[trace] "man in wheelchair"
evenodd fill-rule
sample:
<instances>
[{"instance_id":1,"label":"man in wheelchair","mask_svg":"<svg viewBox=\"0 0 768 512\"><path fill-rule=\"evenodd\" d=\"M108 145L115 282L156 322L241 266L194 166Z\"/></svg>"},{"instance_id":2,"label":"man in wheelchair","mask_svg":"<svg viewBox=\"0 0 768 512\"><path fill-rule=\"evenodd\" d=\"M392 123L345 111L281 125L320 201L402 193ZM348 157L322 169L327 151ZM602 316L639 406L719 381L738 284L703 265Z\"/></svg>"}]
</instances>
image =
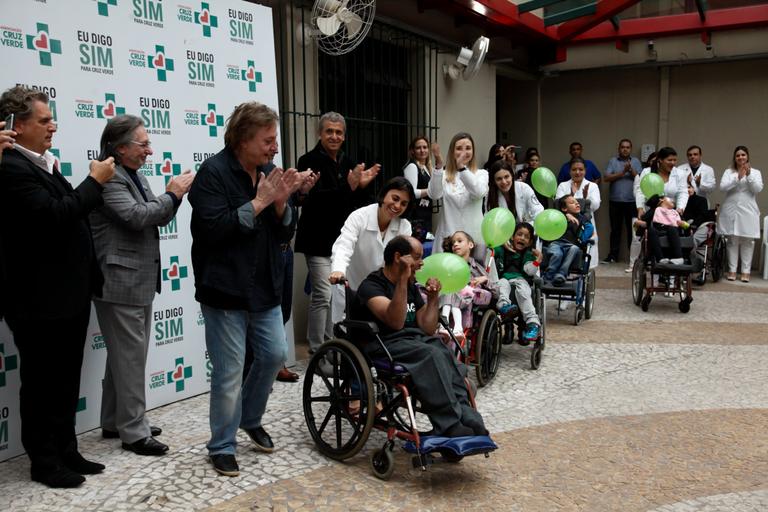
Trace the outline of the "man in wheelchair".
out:
<instances>
[{"instance_id":1,"label":"man in wheelchair","mask_svg":"<svg viewBox=\"0 0 768 512\"><path fill-rule=\"evenodd\" d=\"M457 361L439 337L433 335L437 332L440 282L431 278L426 285L427 300L426 304L415 284L415 273L422 265L423 249L419 241L411 237L397 236L388 243L384 252L384 267L370 274L360 285L351 315L354 320L374 322L389 353L394 361L405 368L411 374L414 393L421 403L422 411L428 415L434 428L434 436L456 437L488 434L481 416L471 405L465 382L466 367ZM363 348L372 357L387 357L378 343L368 341Z\"/></svg>"}]
</instances>

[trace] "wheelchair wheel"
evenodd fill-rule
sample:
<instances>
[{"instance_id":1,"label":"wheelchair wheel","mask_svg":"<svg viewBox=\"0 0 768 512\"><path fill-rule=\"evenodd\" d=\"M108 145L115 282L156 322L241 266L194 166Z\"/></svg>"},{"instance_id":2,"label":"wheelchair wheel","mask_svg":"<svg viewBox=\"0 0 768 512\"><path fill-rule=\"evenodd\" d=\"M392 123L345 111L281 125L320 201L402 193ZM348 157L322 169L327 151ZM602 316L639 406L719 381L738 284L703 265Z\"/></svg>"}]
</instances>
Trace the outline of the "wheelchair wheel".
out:
<instances>
[{"instance_id":1,"label":"wheelchair wheel","mask_svg":"<svg viewBox=\"0 0 768 512\"><path fill-rule=\"evenodd\" d=\"M678 305L679 309L682 313L688 313L690 310L690 305L692 301L692 297L686 297L680 301Z\"/></svg>"},{"instance_id":2,"label":"wheelchair wheel","mask_svg":"<svg viewBox=\"0 0 768 512\"><path fill-rule=\"evenodd\" d=\"M388 480L394 472L394 455L389 447L389 442L385 446L380 449L373 452L370 457L371 468L375 477L384 480Z\"/></svg>"},{"instance_id":3,"label":"wheelchair wheel","mask_svg":"<svg viewBox=\"0 0 768 512\"><path fill-rule=\"evenodd\" d=\"M642 299L640 304L642 311L646 312L648 311L651 300L651 296L650 294L646 294Z\"/></svg>"},{"instance_id":4,"label":"wheelchair wheel","mask_svg":"<svg viewBox=\"0 0 768 512\"><path fill-rule=\"evenodd\" d=\"M533 370L537 370L541 363L542 352L543 348L541 343L538 340L534 345L533 349L531 353L531 367Z\"/></svg>"},{"instance_id":5,"label":"wheelchair wheel","mask_svg":"<svg viewBox=\"0 0 768 512\"><path fill-rule=\"evenodd\" d=\"M632 271L632 288L633 300L636 305L640 306L645 291L646 283L645 265L640 256L639 256L634 263Z\"/></svg>"},{"instance_id":6,"label":"wheelchair wheel","mask_svg":"<svg viewBox=\"0 0 768 512\"><path fill-rule=\"evenodd\" d=\"M584 315L585 319L591 319L593 314L594 302L596 286L596 279L595 270L593 269L588 272L587 279L585 297L584 311Z\"/></svg>"},{"instance_id":7,"label":"wheelchair wheel","mask_svg":"<svg viewBox=\"0 0 768 512\"><path fill-rule=\"evenodd\" d=\"M583 307L579 305L575 305L574 310L574 315L573 326L577 326L581 323L584 318L584 311Z\"/></svg>"},{"instance_id":8,"label":"wheelchair wheel","mask_svg":"<svg viewBox=\"0 0 768 512\"><path fill-rule=\"evenodd\" d=\"M485 386L495 375L498 369L501 346L500 320L494 310L488 309L484 313L480 322L475 348L476 368L477 381L479 386Z\"/></svg>"},{"instance_id":9,"label":"wheelchair wheel","mask_svg":"<svg viewBox=\"0 0 768 512\"><path fill-rule=\"evenodd\" d=\"M373 427L375 412L375 394L370 369L364 357L354 345L343 339L334 339L328 341L321 346L310 360L306 373L303 386L303 406L306 425L313 440L321 453L335 460L344 460L357 454L365 444Z\"/></svg>"},{"instance_id":10,"label":"wheelchair wheel","mask_svg":"<svg viewBox=\"0 0 768 512\"><path fill-rule=\"evenodd\" d=\"M717 236L716 239L712 254L712 264L711 273L713 282L718 282L722 277L725 272L727 261L726 240L724 236Z\"/></svg>"}]
</instances>

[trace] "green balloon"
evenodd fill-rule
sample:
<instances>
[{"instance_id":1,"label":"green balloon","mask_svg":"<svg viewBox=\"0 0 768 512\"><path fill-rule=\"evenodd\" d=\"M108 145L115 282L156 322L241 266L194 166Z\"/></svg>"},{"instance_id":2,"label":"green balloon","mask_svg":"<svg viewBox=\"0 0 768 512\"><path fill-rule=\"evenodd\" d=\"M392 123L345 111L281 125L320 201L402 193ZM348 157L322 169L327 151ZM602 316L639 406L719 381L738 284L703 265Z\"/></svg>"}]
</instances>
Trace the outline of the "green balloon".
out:
<instances>
[{"instance_id":1,"label":"green balloon","mask_svg":"<svg viewBox=\"0 0 768 512\"><path fill-rule=\"evenodd\" d=\"M481 231L483 239L488 247L496 247L501 245L510 239L514 232L516 223L514 215L508 208L498 207L487 212L484 216L481 225Z\"/></svg>"},{"instance_id":2,"label":"green balloon","mask_svg":"<svg viewBox=\"0 0 768 512\"><path fill-rule=\"evenodd\" d=\"M655 195L664 196L664 189L665 185L662 177L658 174L651 172L643 177L640 183L641 190L647 199L648 199Z\"/></svg>"},{"instance_id":3,"label":"green balloon","mask_svg":"<svg viewBox=\"0 0 768 512\"><path fill-rule=\"evenodd\" d=\"M446 294L458 292L467 285L470 279L470 268L466 261L458 255L451 253L439 253L431 255L424 259L424 264L422 268L416 272L416 280L425 286L429 278L437 278L441 284L441 294Z\"/></svg>"},{"instance_id":4,"label":"green balloon","mask_svg":"<svg viewBox=\"0 0 768 512\"><path fill-rule=\"evenodd\" d=\"M557 182L555 175L549 168L544 167L540 167L535 169L531 177L531 181L535 190L540 194L547 197L554 197L556 192Z\"/></svg>"},{"instance_id":5,"label":"green balloon","mask_svg":"<svg viewBox=\"0 0 768 512\"><path fill-rule=\"evenodd\" d=\"M566 217L560 210L552 209L546 209L537 215L534 221L534 228L536 233L542 240L551 241L556 240L564 234L567 228L567 221Z\"/></svg>"}]
</instances>

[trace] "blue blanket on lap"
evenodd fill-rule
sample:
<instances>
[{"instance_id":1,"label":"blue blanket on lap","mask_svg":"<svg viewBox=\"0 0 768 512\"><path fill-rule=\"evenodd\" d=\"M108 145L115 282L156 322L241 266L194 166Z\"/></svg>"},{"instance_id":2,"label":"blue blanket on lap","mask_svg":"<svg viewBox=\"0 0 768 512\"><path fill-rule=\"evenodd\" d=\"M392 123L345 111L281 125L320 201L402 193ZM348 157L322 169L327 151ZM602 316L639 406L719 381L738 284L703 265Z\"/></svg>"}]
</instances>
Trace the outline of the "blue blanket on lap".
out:
<instances>
[{"instance_id":1,"label":"blue blanket on lap","mask_svg":"<svg viewBox=\"0 0 768 512\"><path fill-rule=\"evenodd\" d=\"M436 451L449 450L457 455L466 456L482 453L487 453L495 450L499 447L493 442L489 436L476 436L454 437L453 438L437 436L422 436L420 439L421 443L420 452L423 454ZM418 453L414 441L407 441L403 446L404 450L410 453Z\"/></svg>"}]
</instances>

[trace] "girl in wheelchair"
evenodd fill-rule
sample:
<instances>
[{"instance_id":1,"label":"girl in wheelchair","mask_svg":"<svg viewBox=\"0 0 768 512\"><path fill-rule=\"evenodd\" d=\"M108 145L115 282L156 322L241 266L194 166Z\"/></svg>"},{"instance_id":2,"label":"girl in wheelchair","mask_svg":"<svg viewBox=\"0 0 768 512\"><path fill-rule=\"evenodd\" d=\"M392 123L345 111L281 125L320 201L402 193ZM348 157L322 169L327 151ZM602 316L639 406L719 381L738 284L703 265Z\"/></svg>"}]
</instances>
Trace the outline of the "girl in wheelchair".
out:
<instances>
[{"instance_id":1,"label":"girl in wheelchair","mask_svg":"<svg viewBox=\"0 0 768 512\"><path fill-rule=\"evenodd\" d=\"M537 339L540 333L541 323L534 306L531 286L542 259L542 254L539 250L535 249L536 239L533 226L524 222L517 225L511 239L502 246L494 249L495 258L498 275L499 298L497 304L498 311L503 315L509 313L513 308L510 297L513 288L515 294L516 302L526 324L526 328L522 338L527 341L533 341Z\"/></svg>"},{"instance_id":2,"label":"girl in wheelchair","mask_svg":"<svg viewBox=\"0 0 768 512\"><path fill-rule=\"evenodd\" d=\"M473 238L464 231L457 231L442 241L443 252L451 252L463 258L470 267L471 279L469 284L459 292L443 296L441 300L441 315L452 321L454 337L461 343L465 340L465 329L472 328L472 312L473 306L484 306L490 304L491 300L498 298L499 291L496 281L489 276L484 266L473 257L475 245ZM450 339L445 329L441 325L438 333L446 339Z\"/></svg>"},{"instance_id":3,"label":"girl in wheelchair","mask_svg":"<svg viewBox=\"0 0 768 512\"><path fill-rule=\"evenodd\" d=\"M680 265L684 263L680 239L680 230L689 228L688 223L682 220L672 201L669 197L654 195L647 202L648 210L645 214L643 219L646 224L648 231L649 248L656 262L662 264ZM667 236L669 257L664 257L659 236Z\"/></svg>"}]
</instances>

